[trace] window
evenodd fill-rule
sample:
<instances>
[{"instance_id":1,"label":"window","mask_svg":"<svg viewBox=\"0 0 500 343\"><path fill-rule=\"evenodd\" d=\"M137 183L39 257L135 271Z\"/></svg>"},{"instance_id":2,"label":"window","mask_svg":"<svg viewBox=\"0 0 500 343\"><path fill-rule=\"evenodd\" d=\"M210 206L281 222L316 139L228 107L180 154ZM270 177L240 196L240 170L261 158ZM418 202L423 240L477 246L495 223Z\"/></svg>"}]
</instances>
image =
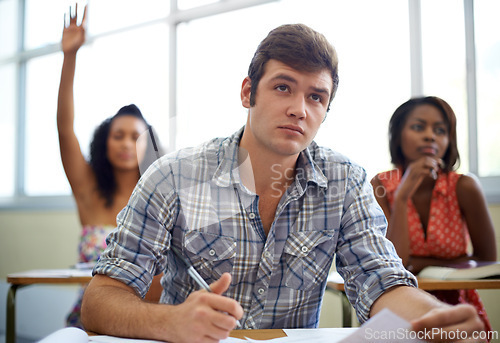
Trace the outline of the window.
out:
<instances>
[{"instance_id":1,"label":"window","mask_svg":"<svg viewBox=\"0 0 500 343\"><path fill-rule=\"evenodd\" d=\"M468 170L467 100L466 79L466 57L465 35L457 35L456 32L465 32L463 3L456 1L445 0L440 2L422 1L422 45L423 67L423 94L439 96L449 103L457 117L457 131L458 147L461 158L461 171ZM445 26L442 19L445 14L448 19Z\"/></svg>"},{"instance_id":2,"label":"window","mask_svg":"<svg viewBox=\"0 0 500 343\"><path fill-rule=\"evenodd\" d=\"M11 147L16 147L16 123L15 118L16 100L16 75L17 73L16 66L12 64L0 66L0 126L2 132L0 136L0 145L2 153L2 168L0 168L0 179L4 180L0 185L0 197L8 197L13 195L15 191L15 187L16 153L16 149Z\"/></svg>"},{"instance_id":3,"label":"window","mask_svg":"<svg viewBox=\"0 0 500 343\"><path fill-rule=\"evenodd\" d=\"M241 83L247 72L249 63L258 44L271 29L284 23L302 22L325 34L335 47L339 55L339 89L327 118L319 132L316 141L320 144L331 147L345 154L366 167L370 175L390 167L387 137L387 127L390 116L397 105L409 97L410 91L408 24L408 4L398 0L384 1L383 5L370 1L355 2L310 0L306 3L302 1L289 0L218 15L179 25L179 56L178 81L177 146L181 147L200 143L213 137L230 135L246 123L246 111L241 105L239 94ZM246 20L259 17L260 25L238 25ZM372 14L377 11L393 13L384 20ZM362 144L366 137L370 137L370 144ZM230 31L231 26L239 29Z\"/></svg>"},{"instance_id":4,"label":"window","mask_svg":"<svg viewBox=\"0 0 500 343\"><path fill-rule=\"evenodd\" d=\"M500 128L500 99L497 94L500 87L500 23L495 13L500 13L500 2L493 0L482 0L475 2L474 13L476 57L477 89L477 96L478 158L478 174L482 177L492 177L500 175L500 155L497 150L500 145L500 135L498 135L498 128Z\"/></svg>"},{"instance_id":5,"label":"window","mask_svg":"<svg viewBox=\"0 0 500 343\"><path fill-rule=\"evenodd\" d=\"M500 86L500 25L494 16L500 9L497 0L472 1L388 0L374 2L370 0L343 1L299 0L189 0L165 1L104 0L90 3L88 15L88 41L79 53L75 81L75 129L85 156L94 128L105 118L114 114L123 105L135 102L159 133L161 142L170 150L198 144L213 137L229 135L245 124L246 112L239 100L240 86L257 45L272 28L285 23L302 22L325 34L339 53L339 88L327 118L316 138L317 142L345 154L366 168L369 177L390 167L387 131L389 119L396 107L413 95L437 95L448 101L457 113L459 142L463 172L471 171L479 176L490 201L500 201L500 156L494 150L500 143L496 128L500 126L500 105L496 91ZM47 3L34 0L0 0L0 122L4 131L0 142L6 151L3 155L5 163L1 171L0 197L2 206L23 207L21 200L40 207L40 199L63 199L49 206L67 203L70 190L60 162L55 116L62 56L59 46L64 12L68 10L68 0L57 0ZM412 36L409 29L416 22L420 34Z\"/></svg>"},{"instance_id":6,"label":"window","mask_svg":"<svg viewBox=\"0 0 500 343\"><path fill-rule=\"evenodd\" d=\"M88 10L87 43L78 53L75 77L75 130L80 142L82 152L87 156L92 135L96 126L123 106L134 103L140 108L146 118L159 132L162 143L168 144L168 67L169 63L168 46L169 28L165 19L168 13L168 7L162 0L148 1L147 5L133 1L115 1L107 0L95 3ZM4 61L0 60L1 121L6 133L0 138L4 147L15 147L19 133L23 151L9 149L4 157L8 162L1 172L3 179L12 181L1 184L0 194L5 202L18 199L13 206L36 203L36 198L46 203L49 196L49 204L60 195L67 197L71 192L60 160L56 121L57 96L63 56L59 49L63 23L64 13L69 11L69 1L54 2L49 5L43 2L27 0L25 7L25 48L17 54L2 52L0 56L10 56ZM5 27L2 21L0 34L4 37L14 24ZM61 202L55 202L54 206L72 203L60 198ZM21 86L16 97L16 83ZM11 12L17 7L11 6ZM83 8L83 2L78 5Z\"/></svg>"}]
</instances>

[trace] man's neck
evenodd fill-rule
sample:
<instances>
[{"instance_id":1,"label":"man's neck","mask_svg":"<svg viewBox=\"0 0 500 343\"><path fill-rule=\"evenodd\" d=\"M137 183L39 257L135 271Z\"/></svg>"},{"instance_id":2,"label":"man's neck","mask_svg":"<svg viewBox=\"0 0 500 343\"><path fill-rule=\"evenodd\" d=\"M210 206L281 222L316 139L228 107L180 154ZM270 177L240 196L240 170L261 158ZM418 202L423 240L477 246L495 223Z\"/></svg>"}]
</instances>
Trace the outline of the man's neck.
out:
<instances>
[{"instance_id":1,"label":"man's neck","mask_svg":"<svg viewBox=\"0 0 500 343\"><path fill-rule=\"evenodd\" d=\"M270 195L271 192L276 196L281 195L293 181L295 176L296 162L299 155L287 156L278 156L259 151L248 151L240 146L238 155L240 176L243 183L247 188L259 195Z\"/></svg>"}]
</instances>

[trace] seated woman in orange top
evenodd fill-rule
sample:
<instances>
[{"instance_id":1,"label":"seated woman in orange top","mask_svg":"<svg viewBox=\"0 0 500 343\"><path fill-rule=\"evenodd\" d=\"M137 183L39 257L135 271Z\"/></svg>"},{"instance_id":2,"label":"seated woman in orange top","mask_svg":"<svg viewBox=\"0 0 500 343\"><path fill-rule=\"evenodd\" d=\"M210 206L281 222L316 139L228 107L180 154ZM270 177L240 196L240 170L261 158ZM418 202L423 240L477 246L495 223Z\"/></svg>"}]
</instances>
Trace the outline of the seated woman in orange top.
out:
<instances>
[{"instance_id":1,"label":"seated woman in orange top","mask_svg":"<svg viewBox=\"0 0 500 343\"><path fill-rule=\"evenodd\" d=\"M390 121L389 130L389 140L391 159L396 169L378 174L372 179L375 195L385 214L388 221L387 237L392 241L405 266L416 274L427 265L444 265L471 260L496 261L496 250L494 229L481 188L475 178L455 172L459 162L456 133L456 117L448 103L438 97L422 97L409 100L397 108ZM431 292L441 300L451 304L462 303L469 303L475 306L489 331L491 327L482 303L476 290L447 291ZM472 244L472 251L468 252L469 240Z\"/></svg>"}]
</instances>

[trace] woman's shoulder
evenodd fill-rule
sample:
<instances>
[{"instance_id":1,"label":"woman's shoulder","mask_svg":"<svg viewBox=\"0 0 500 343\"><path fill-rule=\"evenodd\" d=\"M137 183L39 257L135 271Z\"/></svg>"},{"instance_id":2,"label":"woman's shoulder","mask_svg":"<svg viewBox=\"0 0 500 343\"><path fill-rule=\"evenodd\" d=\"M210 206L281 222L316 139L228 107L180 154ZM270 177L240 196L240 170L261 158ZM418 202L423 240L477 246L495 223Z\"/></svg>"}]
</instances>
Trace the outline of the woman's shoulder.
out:
<instances>
[{"instance_id":1,"label":"woman's shoulder","mask_svg":"<svg viewBox=\"0 0 500 343\"><path fill-rule=\"evenodd\" d=\"M456 179L456 191L458 197L463 196L467 196L474 193L483 193L478 179L473 173L461 174L456 173L452 172L450 176Z\"/></svg>"},{"instance_id":2,"label":"woman's shoulder","mask_svg":"<svg viewBox=\"0 0 500 343\"><path fill-rule=\"evenodd\" d=\"M378 173L374 176L373 180L375 180L380 183L386 186L391 184L396 183L396 184L400 182L402 176L402 172L401 170L396 168L396 169L389 170Z\"/></svg>"}]
</instances>

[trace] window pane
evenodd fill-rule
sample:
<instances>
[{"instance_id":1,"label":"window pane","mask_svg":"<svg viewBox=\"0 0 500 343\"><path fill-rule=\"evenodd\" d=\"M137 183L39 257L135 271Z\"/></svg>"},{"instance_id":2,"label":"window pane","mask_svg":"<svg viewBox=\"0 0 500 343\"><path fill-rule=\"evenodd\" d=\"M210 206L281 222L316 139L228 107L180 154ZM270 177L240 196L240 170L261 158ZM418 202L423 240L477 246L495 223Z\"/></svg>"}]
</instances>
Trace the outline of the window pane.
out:
<instances>
[{"instance_id":1,"label":"window pane","mask_svg":"<svg viewBox=\"0 0 500 343\"><path fill-rule=\"evenodd\" d=\"M149 0L145 1L129 0L99 0L99 1L89 1L88 24L89 35L94 35L118 29L132 26L161 18L165 18L169 15L170 1L162 0Z\"/></svg>"},{"instance_id":2,"label":"window pane","mask_svg":"<svg viewBox=\"0 0 500 343\"><path fill-rule=\"evenodd\" d=\"M500 127L500 100L499 96L500 84L500 23L498 19L498 13L500 13L500 3L496 0L483 0L474 2L475 6L476 61L477 65L477 99L478 121L478 144L479 176L500 176L500 155L497 150L500 145L500 135L497 134Z\"/></svg>"},{"instance_id":3,"label":"window pane","mask_svg":"<svg viewBox=\"0 0 500 343\"><path fill-rule=\"evenodd\" d=\"M69 194L69 187L60 160L58 138L56 126L56 116L57 94L62 56L58 54L53 54L31 60L27 64L26 101L26 143L25 172L25 190L27 195L52 195Z\"/></svg>"},{"instance_id":4,"label":"window pane","mask_svg":"<svg viewBox=\"0 0 500 343\"><path fill-rule=\"evenodd\" d=\"M0 197L14 195L15 185L15 164L16 128L16 118L15 114L17 93L16 90L16 73L17 69L15 64L9 64L0 67L0 124L1 130L0 139L0 143L2 154L2 166L0 169L0 179L3 180L0 184Z\"/></svg>"},{"instance_id":5,"label":"window pane","mask_svg":"<svg viewBox=\"0 0 500 343\"><path fill-rule=\"evenodd\" d=\"M426 0L421 2L422 6L422 34L424 94L437 96L448 102L453 109L457 117L457 133L458 147L461 159L460 171L464 172L468 171L468 122L466 80L464 20L463 3L455 0L448 0L436 1ZM442 21L446 17L446 24Z\"/></svg>"},{"instance_id":6,"label":"window pane","mask_svg":"<svg viewBox=\"0 0 500 343\"><path fill-rule=\"evenodd\" d=\"M219 1L221 0L177 0L178 4L177 5L180 10L183 10L197 7L205 5L214 3ZM235 0L231 0L229 1L233 1Z\"/></svg>"},{"instance_id":7,"label":"window pane","mask_svg":"<svg viewBox=\"0 0 500 343\"><path fill-rule=\"evenodd\" d=\"M75 80L75 128L83 153L87 157L91 138L95 127L108 117L114 115L120 107L134 102L140 109L159 134L161 143L165 146L168 142L168 54L168 34L167 25L158 24L99 39L79 52ZM28 64L27 75L27 142L26 175L26 191L28 195L46 195L69 194L70 190L62 166L60 159L56 125L56 111L58 87L63 54L59 53L31 60ZM152 45L151 41L162 42Z\"/></svg>"},{"instance_id":8,"label":"window pane","mask_svg":"<svg viewBox=\"0 0 500 343\"><path fill-rule=\"evenodd\" d=\"M64 21L64 13L69 11L69 6L74 3L66 0L53 0L49 1L31 0L26 0L25 15L25 49L30 49L40 47L48 44L52 44L60 42Z\"/></svg>"},{"instance_id":9,"label":"window pane","mask_svg":"<svg viewBox=\"0 0 500 343\"><path fill-rule=\"evenodd\" d=\"M367 168L371 175L390 167L387 138L387 129L390 116L396 107L410 96L408 17L407 3L397 0L380 2L366 1L312 1L287 0L198 20L179 26L178 81L178 126L177 147L197 144L216 136L227 136L246 123L246 110L242 107L239 94L242 80L246 76L249 63L258 44L271 29L285 23L302 22L324 34L336 48L339 55L340 86L327 118L315 139L318 143L332 148L345 154ZM259 25L250 26L240 25L250 18L259 18ZM363 137L370 137L370 145L359 143Z\"/></svg>"},{"instance_id":10,"label":"window pane","mask_svg":"<svg viewBox=\"0 0 500 343\"><path fill-rule=\"evenodd\" d=\"M137 105L148 122L154 126L164 147L168 144L169 123L168 106L168 26L164 24L155 24L142 28L104 37L96 40L82 51L77 64L77 78L75 82L75 107L76 111L75 124L81 135L79 136L81 147L87 157L89 144L95 127L105 119L113 115L123 106L133 103Z\"/></svg>"},{"instance_id":11,"label":"window pane","mask_svg":"<svg viewBox=\"0 0 500 343\"><path fill-rule=\"evenodd\" d=\"M0 3L0 58L8 56L13 54L16 52L17 36L16 34L17 30L17 18L18 14L17 7L17 1L13 0L2 0Z\"/></svg>"}]
</instances>

